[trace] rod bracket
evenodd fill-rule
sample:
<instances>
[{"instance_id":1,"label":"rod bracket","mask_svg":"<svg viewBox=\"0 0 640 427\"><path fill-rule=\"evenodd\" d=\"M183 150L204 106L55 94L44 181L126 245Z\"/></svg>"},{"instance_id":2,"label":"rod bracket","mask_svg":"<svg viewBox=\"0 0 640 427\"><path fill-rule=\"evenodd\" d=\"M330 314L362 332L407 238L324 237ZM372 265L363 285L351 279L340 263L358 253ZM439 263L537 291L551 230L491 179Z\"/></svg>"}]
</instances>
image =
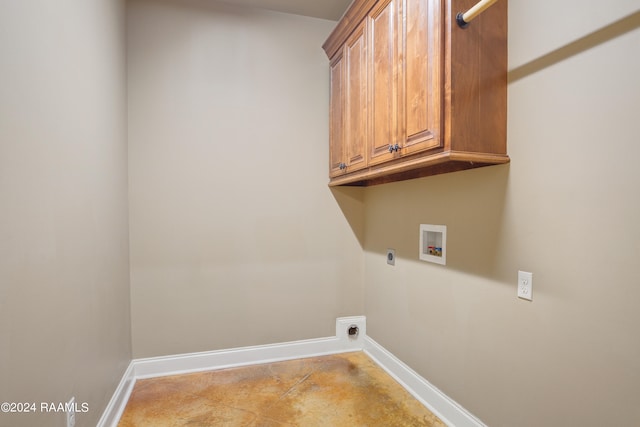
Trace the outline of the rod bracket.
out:
<instances>
[{"instance_id":1,"label":"rod bracket","mask_svg":"<svg viewBox=\"0 0 640 427\"><path fill-rule=\"evenodd\" d=\"M465 15L461 12L459 12L456 16L456 21L459 27L464 29L464 28L468 27L469 23L465 21L463 15Z\"/></svg>"}]
</instances>

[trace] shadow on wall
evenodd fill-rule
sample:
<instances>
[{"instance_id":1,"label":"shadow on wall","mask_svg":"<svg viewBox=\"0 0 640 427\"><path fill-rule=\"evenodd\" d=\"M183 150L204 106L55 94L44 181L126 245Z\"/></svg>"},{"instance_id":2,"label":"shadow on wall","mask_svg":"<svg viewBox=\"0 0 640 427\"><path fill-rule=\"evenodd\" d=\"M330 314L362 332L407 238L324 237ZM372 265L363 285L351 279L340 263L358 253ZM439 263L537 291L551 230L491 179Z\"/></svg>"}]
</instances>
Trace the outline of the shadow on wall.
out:
<instances>
[{"instance_id":1,"label":"shadow on wall","mask_svg":"<svg viewBox=\"0 0 640 427\"><path fill-rule=\"evenodd\" d=\"M364 236L365 232L364 223L365 207L364 200L364 196L366 189L362 187L331 187L330 189L337 203L349 224L361 247L364 248Z\"/></svg>"},{"instance_id":2,"label":"shadow on wall","mask_svg":"<svg viewBox=\"0 0 640 427\"><path fill-rule=\"evenodd\" d=\"M503 217L509 172L509 164L501 165L370 187L365 190L365 250L385 256L387 247L396 249L396 257L419 262L419 224L447 225L447 266L429 264L439 268L456 269L468 274L479 275L499 280L506 280L499 276L502 269L500 256L503 239Z\"/></svg>"},{"instance_id":3,"label":"shadow on wall","mask_svg":"<svg viewBox=\"0 0 640 427\"><path fill-rule=\"evenodd\" d=\"M508 76L509 83L512 83L525 77L580 53L589 50L598 45L606 42L633 30L640 27L640 10L628 16L587 35L577 40L551 52L543 56L509 71Z\"/></svg>"}]
</instances>

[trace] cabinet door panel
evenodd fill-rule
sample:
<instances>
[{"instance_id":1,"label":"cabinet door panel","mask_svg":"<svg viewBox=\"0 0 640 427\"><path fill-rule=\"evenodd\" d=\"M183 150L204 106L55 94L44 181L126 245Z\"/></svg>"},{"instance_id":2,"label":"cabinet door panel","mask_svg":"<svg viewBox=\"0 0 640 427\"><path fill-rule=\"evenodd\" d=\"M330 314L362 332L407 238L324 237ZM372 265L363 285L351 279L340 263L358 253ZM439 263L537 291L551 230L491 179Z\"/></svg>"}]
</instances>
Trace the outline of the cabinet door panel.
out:
<instances>
[{"instance_id":1,"label":"cabinet door panel","mask_svg":"<svg viewBox=\"0 0 640 427\"><path fill-rule=\"evenodd\" d=\"M398 17L397 0L383 0L372 10L368 17L369 48L368 63L369 68L370 100L371 113L369 160L370 164L377 164L393 158L393 154L389 152L389 147L396 144L398 139L397 124L397 77L398 45L397 41L398 27Z\"/></svg>"},{"instance_id":2,"label":"cabinet door panel","mask_svg":"<svg viewBox=\"0 0 640 427\"><path fill-rule=\"evenodd\" d=\"M346 157L347 172L351 172L362 168L366 166L365 156L367 143L367 103L366 54L364 22L354 33L347 42L345 46L346 80L346 101L345 136Z\"/></svg>"},{"instance_id":3,"label":"cabinet door panel","mask_svg":"<svg viewBox=\"0 0 640 427\"><path fill-rule=\"evenodd\" d=\"M344 94L344 62L342 52L339 52L331 62L330 69L330 82L331 86L330 93L330 148L329 152L330 158L330 176L334 177L343 173L341 166L344 158L343 150L344 144L344 103L345 99Z\"/></svg>"},{"instance_id":4,"label":"cabinet door panel","mask_svg":"<svg viewBox=\"0 0 640 427\"><path fill-rule=\"evenodd\" d=\"M403 155L441 146L442 144L441 129L442 125L441 98L442 61L441 46L441 22L443 18L439 0L404 0L403 11L405 24L403 33L403 62L404 66L403 79L401 123L401 132L403 136Z\"/></svg>"}]
</instances>

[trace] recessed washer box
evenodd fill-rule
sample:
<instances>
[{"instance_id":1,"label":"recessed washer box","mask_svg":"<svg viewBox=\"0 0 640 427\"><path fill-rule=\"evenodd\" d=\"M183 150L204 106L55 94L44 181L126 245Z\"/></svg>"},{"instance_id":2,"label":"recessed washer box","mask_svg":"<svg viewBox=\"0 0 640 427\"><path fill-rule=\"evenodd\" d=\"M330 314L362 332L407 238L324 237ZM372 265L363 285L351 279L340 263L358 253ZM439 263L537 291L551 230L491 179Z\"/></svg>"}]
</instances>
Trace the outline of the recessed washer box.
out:
<instances>
[{"instance_id":1,"label":"recessed washer box","mask_svg":"<svg viewBox=\"0 0 640 427\"><path fill-rule=\"evenodd\" d=\"M447 227L443 225L420 224L420 245L419 256L420 260L446 265L446 237Z\"/></svg>"}]
</instances>

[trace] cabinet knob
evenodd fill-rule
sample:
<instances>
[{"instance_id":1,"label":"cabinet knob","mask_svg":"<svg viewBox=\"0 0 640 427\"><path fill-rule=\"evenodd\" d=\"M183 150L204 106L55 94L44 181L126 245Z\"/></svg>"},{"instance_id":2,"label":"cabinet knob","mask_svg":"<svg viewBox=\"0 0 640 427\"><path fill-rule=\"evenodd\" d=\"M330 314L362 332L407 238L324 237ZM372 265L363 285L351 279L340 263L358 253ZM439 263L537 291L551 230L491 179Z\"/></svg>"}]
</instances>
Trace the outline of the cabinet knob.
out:
<instances>
[{"instance_id":1,"label":"cabinet knob","mask_svg":"<svg viewBox=\"0 0 640 427\"><path fill-rule=\"evenodd\" d=\"M391 154L394 150L394 147L391 145L389 145L388 150Z\"/></svg>"},{"instance_id":2,"label":"cabinet knob","mask_svg":"<svg viewBox=\"0 0 640 427\"><path fill-rule=\"evenodd\" d=\"M399 144L396 143L393 148L395 152L398 152L400 148Z\"/></svg>"},{"instance_id":3,"label":"cabinet knob","mask_svg":"<svg viewBox=\"0 0 640 427\"><path fill-rule=\"evenodd\" d=\"M346 169L347 165L346 167L346 164L341 162L340 164L339 162L339 169L341 170Z\"/></svg>"}]
</instances>

